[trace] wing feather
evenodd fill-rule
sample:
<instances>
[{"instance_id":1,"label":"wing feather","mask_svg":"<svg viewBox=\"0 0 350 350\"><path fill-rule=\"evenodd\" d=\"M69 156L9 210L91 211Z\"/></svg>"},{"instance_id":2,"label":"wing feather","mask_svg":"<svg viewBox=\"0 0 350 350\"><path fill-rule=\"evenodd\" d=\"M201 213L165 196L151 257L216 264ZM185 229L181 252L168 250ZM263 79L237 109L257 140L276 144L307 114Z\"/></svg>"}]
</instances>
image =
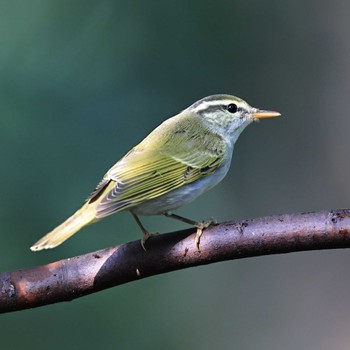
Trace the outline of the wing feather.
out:
<instances>
[{"instance_id":1,"label":"wing feather","mask_svg":"<svg viewBox=\"0 0 350 350\"><path fill-rule=\"evenodd\" d=\"M222 163L225 152L226 142L217 135L207 135L192 134L190 138L185 131L171 136L172 147L170 152L166 141L162 146L158 144L153 147L149 144L156 141L146 139L131 151L108 171L101 185L102 190L106 181L114 181L115 185L101 200L97 207L97 218L101 218L118 211L128 209L144 201L161 196L175 189L198 180L213 173ZM196 152L193 150L201 150Z\"/></svg>"}]
</instances>

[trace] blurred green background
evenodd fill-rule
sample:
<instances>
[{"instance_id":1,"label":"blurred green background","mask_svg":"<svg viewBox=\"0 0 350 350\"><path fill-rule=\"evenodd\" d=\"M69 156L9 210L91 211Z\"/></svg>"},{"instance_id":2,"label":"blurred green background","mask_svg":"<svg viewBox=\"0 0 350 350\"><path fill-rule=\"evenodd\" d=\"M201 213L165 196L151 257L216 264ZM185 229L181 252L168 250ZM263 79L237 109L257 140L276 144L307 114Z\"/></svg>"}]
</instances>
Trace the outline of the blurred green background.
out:
<instances>
[{"instance_id":1,"label":"blurred green background","mask_svg":"<svg viewBox=\"0 0 350 350\"><path fill-rule=\"evenodd\" d=\"M232 170L222 184L177 213L193 218L204 219L215 216L219 221L275 214L345 207L349 207L349 131L350 43L349 2L339 0L249 1L93 1L34 0L30 1L0 1L0 104L1 200L0 269L6 271L42 264L140 238L140 231L129 213L121 213L85 229L56 250L34 254L29 249L31 244L77 209L108 168L161 122L202 97L216 93L228 93L242 97L254 106L281 111L283 117L250 126L237 142ZM0 316L0 338L2 349L60 349L65 348L142 349L318 349L345 349L350 343L350 315L349 250L289 254L226 262L162 275L114 288L71 302ZM151 230L165 232L183 228L182 224L161 217L146 218L145 223Z\"/></svg>"}]
</instances>

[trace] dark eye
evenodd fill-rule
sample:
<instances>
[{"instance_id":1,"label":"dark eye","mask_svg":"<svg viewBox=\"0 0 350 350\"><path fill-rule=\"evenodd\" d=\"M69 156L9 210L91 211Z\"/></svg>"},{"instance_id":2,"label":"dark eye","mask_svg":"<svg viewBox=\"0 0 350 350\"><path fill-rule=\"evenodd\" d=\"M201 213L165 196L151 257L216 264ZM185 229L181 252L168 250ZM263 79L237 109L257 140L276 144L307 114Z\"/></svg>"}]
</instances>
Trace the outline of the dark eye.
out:
<instances>
[{"instance_id":1,"label":"dark eye","mask_svg":"<svg viewBox=\"0 0 350 350\"><path fill-rule=\"evenodd\" d=\"M232 104L227 105L226 108L230 113L234 113L237 112L238 107L237 106L237 105L232 103Z\"/></svg>"}]
</instances>

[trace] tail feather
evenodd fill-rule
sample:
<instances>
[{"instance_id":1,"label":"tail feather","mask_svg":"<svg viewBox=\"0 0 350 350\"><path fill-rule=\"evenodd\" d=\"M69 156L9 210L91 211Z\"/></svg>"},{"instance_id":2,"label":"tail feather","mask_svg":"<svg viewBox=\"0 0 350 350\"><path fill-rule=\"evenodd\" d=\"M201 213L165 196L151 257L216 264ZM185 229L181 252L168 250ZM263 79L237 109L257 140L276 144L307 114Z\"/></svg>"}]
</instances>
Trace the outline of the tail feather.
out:
<instances>
[{"instance_id":1,"label":"tail feather","mask_svg":"<svg viewBox=\"0 0 350 350\"><path fill-rule=\"evenodd\" d=\"M84 206L60 225L50 232L43 237L33 245L30 249L33 251L40 251L40 250L53 248L59 245L73 235L83 227L95 221L95 215L96 211L93 205L89 205L87 202Z\"/></svg>"}]
</instances>

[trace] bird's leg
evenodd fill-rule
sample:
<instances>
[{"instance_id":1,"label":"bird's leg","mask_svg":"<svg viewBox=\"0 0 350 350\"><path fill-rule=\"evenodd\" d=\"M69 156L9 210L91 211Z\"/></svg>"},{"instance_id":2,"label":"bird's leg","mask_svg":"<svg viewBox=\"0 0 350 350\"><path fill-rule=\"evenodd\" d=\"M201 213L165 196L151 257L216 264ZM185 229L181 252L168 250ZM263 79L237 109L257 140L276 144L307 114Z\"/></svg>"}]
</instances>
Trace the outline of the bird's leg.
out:
<instances>
[{"instance_id":1,"label":"bird's leg","mask_svg":"<svg viewBox=\"0 0 350 350\"><path fill-rule=\"evenodd\" d=\"M140 220L138 216L132 212L131 212L137 223L142 231L144 236L143 237L140 242L142 247L145 252L147 251L145 247L145 244L146 242L151 236L158 235L158 233L153 234L148 232L146 228L143 225Z\"/></svg>"},{"instance_id":2,"label":"bird's leg","mask_svg":"<svg viewBox=\"0 0 350 350\"><path fill-rule=\"evenodd\" d=\"M180 216L179 215L168 212L164 213L164 216L178 220L193 226L197 228L196 236L195 241L195 245L198 251L200 251L199 247L200 243L200 238L202 234L204 229L212 225L216 225L217 221L213 218L206 222L205 221L199 222Z\"/></svg>"}]
</instances>

